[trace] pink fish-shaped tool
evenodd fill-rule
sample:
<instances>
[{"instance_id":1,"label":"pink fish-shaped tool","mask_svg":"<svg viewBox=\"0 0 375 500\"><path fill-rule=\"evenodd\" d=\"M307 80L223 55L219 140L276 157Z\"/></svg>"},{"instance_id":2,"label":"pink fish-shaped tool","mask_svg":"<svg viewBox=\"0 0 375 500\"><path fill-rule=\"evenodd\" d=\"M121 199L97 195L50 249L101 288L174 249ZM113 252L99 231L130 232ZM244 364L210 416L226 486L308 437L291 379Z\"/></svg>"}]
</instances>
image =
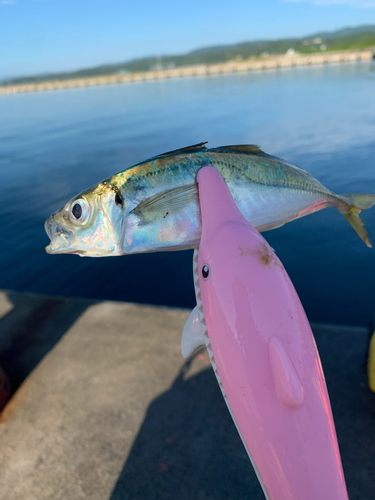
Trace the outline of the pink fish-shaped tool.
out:
<instances>
[{"instance_id":1,"label":"pink fish-shaped tool","mask_svg":"<svg viewBox=\"0 0 375 500\"><path fill-rule=\"evenodd\" d=\"M241 215L221 175L212 166L201 168L197 175L202 222L202 237L199 249L194 256L194 275L197 303L184 328L182 342L182 353L187 358L199 345L206 345L219 385L265 494L267 500L348 500L333 418L321 363L310 326L298 296L282 264L264 238Z\"/></svg>"}]
</instances>

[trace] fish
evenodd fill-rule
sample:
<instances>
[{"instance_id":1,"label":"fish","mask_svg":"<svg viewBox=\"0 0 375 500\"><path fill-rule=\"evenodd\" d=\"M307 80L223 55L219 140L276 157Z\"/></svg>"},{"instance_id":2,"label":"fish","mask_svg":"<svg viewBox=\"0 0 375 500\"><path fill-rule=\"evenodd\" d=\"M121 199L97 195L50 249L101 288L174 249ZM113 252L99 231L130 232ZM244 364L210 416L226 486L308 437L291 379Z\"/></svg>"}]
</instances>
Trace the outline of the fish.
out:
<instances>
[{"instance_id":1,"label":"fish","mask_svg":"<svg viewBox=\"0 0 375 500\"><path fill-rule=\"evenodd\" d=\"M159 155L125 169L79 194L46 220L45 229L50 241L45 251L50 254L74 254L93 257L116 256L137 253L172 250L180 250L198 247L201 236L201 220L196 178L198 170L209 165L217 169L227 183L230 192L244 218L260 231L267 231L281 226L286 223L329 207L337 208L366 244L372 246L360 215L361 210L367 209L375 204L375 196L371 194L351 194L337 195L326 188L310 174L299 167L264 152L257 145L237 145L209 148L204 141L198 144Z\"/></svg>"},{"instance_id":2,"label":"fish","mask_svg":"<svg viewBox=\"0 0 375 500\"><path fill-rule=\"evenodd\" d=\"M321 363L310 325L294 287L283 265L267 242L254 227L243 218L218 171L209 166L200 170L197 176L202 218L202 236L199 249L194 251L193 265L194 283L197 303L184 326L181 345L183 357L188 357L200 346L206 346L213 369L226 403L260 482L267 500L348 500L348 496L328 393Z\"/></svg>"}]
</instances>

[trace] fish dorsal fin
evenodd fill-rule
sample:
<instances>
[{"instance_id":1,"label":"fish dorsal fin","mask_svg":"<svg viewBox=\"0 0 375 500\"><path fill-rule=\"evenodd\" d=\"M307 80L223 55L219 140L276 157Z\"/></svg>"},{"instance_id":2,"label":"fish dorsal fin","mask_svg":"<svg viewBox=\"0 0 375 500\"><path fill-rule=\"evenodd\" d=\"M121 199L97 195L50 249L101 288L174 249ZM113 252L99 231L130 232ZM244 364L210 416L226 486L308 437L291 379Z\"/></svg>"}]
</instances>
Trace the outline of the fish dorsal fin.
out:
<instances>
[{"instance_id":1,"label":"fish dorsal fin","mask_svg":"<svg viewBox=\"0 0 375 500\"><path fill-rule=\"evenodd\" d=\"M259 155L266 155L266 153L260 149L260 147L256 145L230 145L228 146L224 146L216 148L214 149L224 152L226 151L231 152L235 152L248 154Z\"/></svg>"},{"instance_id":2,"label":"fish dorsal fin","mask_svg":"<svg viewBox=\"0 0 375 500\"><path fill-rule=\"evenodd\" d=\"M207 149L205 145L207 142L208 141L190 146L160 154L149 159L148 161L157 160L155 159L163 158L167 156L172 156L181 154L185 154L201 152L208 150Z\"/></svg>"},{"instance_id":3,"label":"fish dorsal fin","mask_svg":"<svg viewBox=\"0 0 375 500\"><path fill-rule=\"evenodd\" d=\"M144 225L159 221L169 216L169 217L175 214L192 203L197 202L198 197L196 184L190 184L185 186L181 186L158 193L146 199L137 205L129 214L135 216L139 219L138 225Z\"/></svg>"}]
</instances>

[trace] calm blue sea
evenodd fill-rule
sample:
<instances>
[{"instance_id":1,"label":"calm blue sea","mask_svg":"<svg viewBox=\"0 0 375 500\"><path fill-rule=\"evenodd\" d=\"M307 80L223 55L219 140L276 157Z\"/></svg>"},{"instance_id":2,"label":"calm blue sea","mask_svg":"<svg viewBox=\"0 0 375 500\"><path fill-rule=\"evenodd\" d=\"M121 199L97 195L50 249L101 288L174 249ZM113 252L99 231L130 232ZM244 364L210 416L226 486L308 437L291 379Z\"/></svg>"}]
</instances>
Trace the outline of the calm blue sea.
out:
<instances>
[{"instance_id":1,"label":"calm blue sea","mask_svg":"<svg viewBox=\"0 0 375 500\"><path fill-rule=\"evenodd\" d=\"M292 69L198 79L185 79L15 95L0 95L0 219L1 223L0 268L0 288L41 293L189 307L195 306L191 268L192 253L188 251L93 259L74 256L50 256L43 251L48 242L43 225L46 218L78 192L122 169L156 154L208 140L210 146L250 143L260 145L266 152L286 159L306 169L336 193L375 192L375 63L370 62L340 65ZM335 209L328 209L264 234L283 262L295 285L311 321L367 325L375 312L375 250L368 249L340 214ZM371 239L375 244L375 208L362 214Z\"/></svg>"}]
</instances>

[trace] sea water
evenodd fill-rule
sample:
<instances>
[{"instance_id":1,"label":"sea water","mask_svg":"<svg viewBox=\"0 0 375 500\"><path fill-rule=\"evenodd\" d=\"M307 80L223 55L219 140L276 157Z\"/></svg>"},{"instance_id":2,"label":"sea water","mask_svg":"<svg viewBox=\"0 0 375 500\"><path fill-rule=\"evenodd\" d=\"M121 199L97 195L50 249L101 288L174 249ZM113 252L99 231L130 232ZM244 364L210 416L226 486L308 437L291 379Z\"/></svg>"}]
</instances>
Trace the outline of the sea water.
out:
<instances>
[{"instance_id":1,"label":"sea water","mask_svg":"<svg viewBox=\"0 0 375 500\"><path fill-rule=\"evenodd\" d=\"M43 228L45 219L80 191L135 163L157 154L208 140L208 147L232 144L257 144L265 151L299 165L336 193L375 193L375 62L336 65L277 70L204 78L180 79L34 93L0 96L0 218L1 226L0 265L0 288L65 296L88 297L192 308L195 304L192 277L192 251L172 252L105 258L83 258L73 255L47 255L43 249L49 242ZM375 250L368 249L336 209L327 209L264 234L286 267L311 321L364 325L369 323L375 312ZM370 238L375 244L375 208L362 213Z\"/></svg>"}]
</instances>

